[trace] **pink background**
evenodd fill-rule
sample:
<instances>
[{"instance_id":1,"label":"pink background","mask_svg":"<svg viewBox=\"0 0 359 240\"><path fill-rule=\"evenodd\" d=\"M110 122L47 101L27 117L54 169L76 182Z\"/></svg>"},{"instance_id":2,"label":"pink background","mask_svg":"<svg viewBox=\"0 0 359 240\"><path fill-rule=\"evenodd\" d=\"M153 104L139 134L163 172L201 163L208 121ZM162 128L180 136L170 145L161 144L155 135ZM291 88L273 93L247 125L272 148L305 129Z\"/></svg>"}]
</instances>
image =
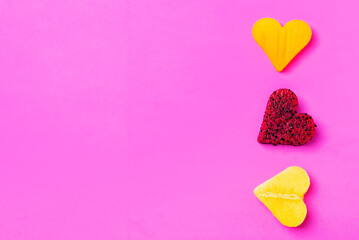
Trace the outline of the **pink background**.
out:
<instances>
[{"instance_id":1,"label":"pink background","mask_svg":"<svg viewBox=\"0 0 359 240\"><path fill-rule=\"evenodd\" d=\"M39 0L1 0L0 7L0 240L27 239L41 240L74 239L96 240L101 239L139 240L144 239L182 240L241 239L354 239L359 233L358 179L359 163L359 110L358 77L359 35L358 0L332 1L196 0L184 1L162 0L76 0L49 1ZM272 91L284 87L293 89L299 98L301 111L311 114L318 126L313 142L301 147L260 145L256 141L267 99ZM309 172L312 184L306 198L309 214L302 227L294 229L283 227L253 194L254 187L291 165L301 166ZM277 73L264 53L252 38L251 27L261 17L274 17L283 24L292 19L305 20L313 28L313 38L310 44L283 73Z\"/></svg>"}]
</instances>

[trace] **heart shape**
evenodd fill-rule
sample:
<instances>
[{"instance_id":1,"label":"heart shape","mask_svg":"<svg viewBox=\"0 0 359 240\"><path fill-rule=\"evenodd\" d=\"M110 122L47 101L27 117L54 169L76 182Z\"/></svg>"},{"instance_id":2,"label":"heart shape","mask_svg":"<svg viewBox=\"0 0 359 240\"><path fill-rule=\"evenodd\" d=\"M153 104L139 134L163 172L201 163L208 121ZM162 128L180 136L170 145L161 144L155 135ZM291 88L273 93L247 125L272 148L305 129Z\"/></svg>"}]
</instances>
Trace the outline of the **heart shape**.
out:
<instances>
[{"instance_id":1,"label":"heart shape","mask_svg":"<svg viewBox=\"0 0 359 240\"><path fill-rule=\"evenodd\" d=\"M310 185L310 180L306 171L299 167L293 166L295 167L289 167L280 173L260 185L254 189L254 194L272 213L283 225L290 227L296 227L302 224L307 214L307 209L303 199L304 194L306 193Z\"/></svg>"},{"instance_id":2,"label":"heart shape","mask_svg":"<svg viewBox=\"0 0 359 240\"><path fill-rule=\"evenodd\" d=\"M293 20L289 22L282 27L279 22L274 19L270 18L262 18L255 23L252 30L252 34L255 40L264 51L265 52L277 71L281 72L289 63L309 42L311 38L312 34L311 28L309 26L306 22L299 20Z\"/></svg>"},{"instance_id":3,"label":"heart shape","mask_svg":"<svg viewBox=\"0 0 359 240\"><path fill-rule=\"evenodd\" d=\"M298 103L298 99L294 92L289 89L279 89L272 93L268 101L260 132L257 139L259 143L263 143L276 145L278 144L299 146L304 144L311 140L315 133L316 124L311 116L305 113L297 113Z\"/></svg>"}]
</instances>

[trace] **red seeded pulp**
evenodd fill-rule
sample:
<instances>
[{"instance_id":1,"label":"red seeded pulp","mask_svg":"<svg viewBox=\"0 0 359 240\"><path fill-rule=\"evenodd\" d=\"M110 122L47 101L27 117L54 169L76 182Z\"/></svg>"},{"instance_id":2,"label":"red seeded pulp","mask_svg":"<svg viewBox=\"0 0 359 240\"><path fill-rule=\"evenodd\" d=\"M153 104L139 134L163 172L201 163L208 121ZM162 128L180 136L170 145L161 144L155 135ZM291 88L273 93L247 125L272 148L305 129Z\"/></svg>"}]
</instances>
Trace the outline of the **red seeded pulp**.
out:
<instances>
[{"instance_id":1,"label":"red seeded pulp","mask_svg":"<svg viewBox=\"0 0 359 240\"><path fill-rule=\"evenodd\" d=\"M280 89L273 92L268 101L265 113L258 138L258 142L261 143L277 145L278 144L299 146L305 144L313 138L316 126L311 116L305 113L297 113L298 103L298 99L294 92L289 89Z\"/></svg>"}]
</instances>

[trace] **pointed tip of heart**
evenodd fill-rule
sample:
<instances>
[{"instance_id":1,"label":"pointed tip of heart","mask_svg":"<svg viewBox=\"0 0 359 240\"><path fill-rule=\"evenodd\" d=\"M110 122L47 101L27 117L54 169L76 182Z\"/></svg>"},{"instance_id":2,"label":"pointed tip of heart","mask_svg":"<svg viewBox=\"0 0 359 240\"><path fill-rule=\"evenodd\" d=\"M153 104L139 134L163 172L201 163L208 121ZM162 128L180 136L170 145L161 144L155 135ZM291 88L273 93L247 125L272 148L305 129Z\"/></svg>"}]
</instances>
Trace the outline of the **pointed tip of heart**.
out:
<instances>
[{"instance_id":1,"label":"pointed tip of heart","mask_svg":"<svg viewBox=\"0 0 359 240\"><path fill-rule=\"evenodd\" d=\"M285 67L280 66L282 67L274 66L275 68L278 72L282 72L283 71Z\"/></svg>"}]
</instances>

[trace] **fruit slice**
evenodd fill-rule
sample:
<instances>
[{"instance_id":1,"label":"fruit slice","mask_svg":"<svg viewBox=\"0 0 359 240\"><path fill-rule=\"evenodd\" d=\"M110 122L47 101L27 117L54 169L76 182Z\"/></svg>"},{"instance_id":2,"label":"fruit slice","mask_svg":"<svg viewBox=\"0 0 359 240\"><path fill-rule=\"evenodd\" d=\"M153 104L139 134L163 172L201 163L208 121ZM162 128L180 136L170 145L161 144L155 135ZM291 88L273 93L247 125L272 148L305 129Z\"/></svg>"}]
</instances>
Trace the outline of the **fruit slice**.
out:
<instances>
[{"instance_id":1,"label":"fruit slice","mask_svg":"<svg viewBox=\"0 0 359 240\"><path fill-rule=\"evenodd\" d=\"M258 138L258 142L276 145L277 144L300 146L310 141L314 137L316 125L312 117L305 113L297 113L298 103L298 99L294 92L289 89L279 89L272 93L268 101L265 113Z\"/></svg>"},{"instance_id":2,"label":"fruit slice","mask_svg":"<svg viewBox=\"0 0 359 240\"><path fill-rule=\"evenodd\" d=\"M294 167L289 167L277 175L255 188L254 193L257 197L272 213L283 225L290 227L296 227L302 224L307 214L307 209L303 199L304 194L306 193L310 185L310 180L306 171L300 167L292 166Z\"/></svg>"},{"instance_id":3,"label":"fruit slice","mask_svg":"<svg viewBox=\"0 0 359 240\"><path fill-rule=\"evenodd\" d=\"M252 34L255 40L258 44L264 51L274 66L277 71L281 72L288 64L309 42L312 36L312 32L308 24L303 21L299 20L293 20L289 22L282 27L279 22L274 19L270 18L264 18L257 21L254 25L252 30Z\"/></svg>"}]
</instances>

